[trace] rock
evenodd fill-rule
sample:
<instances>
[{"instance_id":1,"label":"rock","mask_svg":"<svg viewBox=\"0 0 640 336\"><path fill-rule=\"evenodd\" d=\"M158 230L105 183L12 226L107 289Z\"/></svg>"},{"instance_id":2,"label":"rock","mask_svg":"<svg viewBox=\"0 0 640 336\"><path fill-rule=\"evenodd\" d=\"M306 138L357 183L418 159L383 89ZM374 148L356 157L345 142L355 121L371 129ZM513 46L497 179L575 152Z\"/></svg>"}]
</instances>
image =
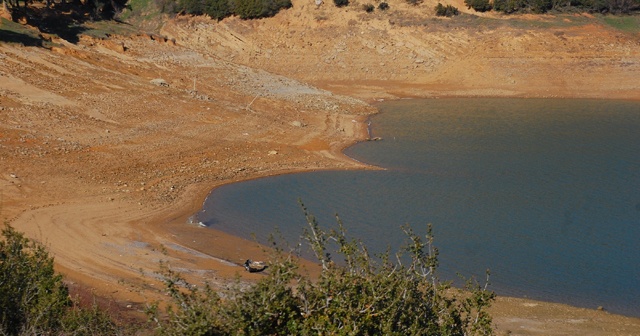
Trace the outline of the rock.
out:
<instances>
[{"instance_id":1,"label":"rock","mask_svg":"<svg viewBox=\"0 0 640 336\"><path fill-rule=\"evenodd\" d=\"M163 79L161 78L151 79L150 83L153 84L157 86L165 87L169 87L169 84Z\"/></svg>"},{"instance_id":2,"label":"rock","mask_svg":"<svg viewBox=\"0 0 640 336\"><path fill-rule=\"evenodd\" d=\"M272 150L268 152L268 155L276 155L279 153L275 150Z\"/></svg>"},{"instance_id":3,"label":"rock","mask_svg":"<svg viewBox=\"0 0 640 336\"><path fill-rule=\"evenodd\" d=\"M295 127L302 127L306 126L300 121L299 121L295 120L297 121L292 121L290 124Z\"/></svg>"}]
</instances>

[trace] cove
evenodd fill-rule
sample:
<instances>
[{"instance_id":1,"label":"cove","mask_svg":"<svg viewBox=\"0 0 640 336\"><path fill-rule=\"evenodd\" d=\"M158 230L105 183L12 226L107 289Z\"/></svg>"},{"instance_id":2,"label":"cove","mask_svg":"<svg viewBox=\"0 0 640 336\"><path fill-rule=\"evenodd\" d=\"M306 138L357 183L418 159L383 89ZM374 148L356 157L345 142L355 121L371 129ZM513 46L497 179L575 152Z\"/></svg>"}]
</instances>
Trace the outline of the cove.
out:
<instances>
[{"instance_id":1,"label":"cove","mask_svg":"<svg viewBox=\"0 0 640 336\"><path fill-rule=\"evenodd\" d=\"M296 244L306 224L297 199L302 200L324 227L335 227L335 213L339 214L350 236L360 238L372 251L397 250L406 240L399 227L408 222L416 232L425 232L426 223L433 223L436 246L440 249L440 278L456 280L456 274L483 279L485 270L491 269L491 288L500 295L523 297L590 308L602 306L610 312L640 317L640 138L640 102L597 100L456 98L452 99L402 100L378 104L381 113L371 119L372 136L381 137L383 141L358 143L344 152L355 159L385 168L381 171L324 171L277 176L222 186L211 192L197 218L208 226L247 238L254 236L263 243L276 227L291 244Z\"/></svg>"}]
</instances>

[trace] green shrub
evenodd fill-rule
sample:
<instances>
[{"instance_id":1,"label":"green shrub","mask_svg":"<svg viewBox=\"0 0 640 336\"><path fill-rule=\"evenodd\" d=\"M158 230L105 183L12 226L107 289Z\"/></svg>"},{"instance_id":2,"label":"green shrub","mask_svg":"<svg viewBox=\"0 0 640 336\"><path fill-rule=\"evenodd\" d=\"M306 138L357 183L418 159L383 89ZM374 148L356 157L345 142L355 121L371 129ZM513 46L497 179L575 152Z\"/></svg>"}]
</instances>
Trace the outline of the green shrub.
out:
<instances>
[{"instance_id":1,"label":"green shrub","mask_svg":"<svg viewBox=\"0 0 640 336\"><path fill-rule=\"evenodd\" d=\"M76 306L68 310L61 320L63 334L78 336L113 335L117 335L125 333L113 320L111 315L94 304L90 309L84 309Z\"/></svg>"},{"instance_id":2,"label":"green shrub","mask_svg":"<svg viewBox=\"0 0 640 336\"><path fill-rule=\"evenodd\" d=\"M545 13L550 10L552 9L553 4L552 0L528 0L529 2L529 6L532 12L537 13Z\"/></svg>"},{"instance_id":3,"label":"green shrub","mask_svg":"<svg viewBox=\"0 0 640 336\"><path fill-rule=\"evenodd\" d=\"M67 287L63 284L61 275L55 273L53 266L53 260L42 245L27 238L7 224L2 231L2 239L0 243L0 334L17 335L22 333L37 334L60 329L60 321L71 304Z\"/></svg>"},{"instance_id":4,"label":"green shrub","mask_svg":"<svg viewBox=\"0 0 640 336\"><path fill-rule=\"evenodd\" d=\"M389 7L388 3L384 2L382 2L378 5L378 9L383 11L389 9Z\"/></svg>"},{"instance_id":5,"label":"green shrub","mask_svg":"<svg viewBox=\"0 0 640 336\"><path fill-rule=\"evenodd\" d=\"M291 0L264 0L266 4L265 9L266 7L265 15L270 17L275 15L276 14L282 9L287 9L292 7L292 3Z\"/></svg>"},{"instance_id":6,"label":"green shrub","mask_svg":"<svg viewBox=\"0 0 640 336\"><path fill-rule=\"evenodd\" d=\"M525 7L525 0L494 0L493 7L495 10L509 14L509 13L513 13L520 10Z\"/></svg>"},{"instance_id":7,"label":"green shrub","mask_svg":"<svg viewBox=\"0 0 640 336\"><path fill-rule=\"evenodd\" d=\"M178 7L186 13L188 14L197 15L202 15L204 12L204 2L201 0L179 0L178 3Z\"/></svg>"},{"instance_id":8,"label":"green shrub","mask_svg":"<svg viewBox=\"0 0 640 336\"><path fill-rule=\"evenodd\" d=\"M159 324L159 333L169 335L220 335L231 334L254 335L309 335L313 334L344 335L492 335L491 318L485 311L494 298L494 294L473 281L467 283L468 292L457 291L437 278L438 251L433 245L433 238L430 225L425 239L417 235L408 227L402 228L407 235L407 244L401 255L391 257L388 253L373 258L362 243L346 237L344 228L339 219L337 229L324 231L312 216L305 212L309 227L303 235L322 267L319 279L312 279L298 271L295 254L287 253L277 245L267 273L259 282L251 286L235 286L224 292L222 299L206 285L203 290L187 284L176 274L165 268L164 272L168 290L174 302L165 319L160 318L156 308L150 310L150 317ZM336 249L329 249L329 242L334 243Z\"/></svg>"},{"instance_id":9,"label":"green shrub","mask_svg":"<svg viewBox=\"0 0 640 336\"><path fill-rule=\"evenodd\" d=\"M280 9L289 8L293 5L290 0L231 0L231 11L243 19L253 19L257 18L270 17L278 13Z\"/></svg>"},{"instance_id":10,"label":"green shrub","mask_svg":"<svg viewBox=\"0 0 640 336\"><path fill-rule=\"evenodd\" d=\"M117 335L123 333L107 313L101 310L96 306L89 310L74 306L67 287L62 280L62 276L54 271L52 259L44 246L27 238L7 224L2 231L2 238L0 242L0 335L75 335L80 336L87 335Z\"/></svg>"},{"instance_id":11,"label":"green shrub","mask_svg":"<svg viewBox=\"0 0 640 336\"><path fill-rule=\"evenodd\" d=\"M178 274L169 269L166 265L161 263L161 274L163 275L168 295L178 307L169 306L166 313L169 318L168 323L161 319L157 303L147 308L147 313L151 320L157 324L156 332L160 335L176 336L189 335L222 335L231 334L231 332L225 328L226 320L219 309L221 302L219 295L207 285L201 290L196 287L190 285ZM189 289L183 291L183 286Z\"/></svg>"},{"instance_id":12,"label":"green shrub","mask_svg":"<svg viewBox=\"0 0 640 336\"><path fill-rule=\"evenodd\" d=\"M368 13L372 13L375 9L375 6L372 4L365 4L362 6L364 11Z\"/></svg>"},{"instance_id":13,"label":"green shrub","mask_svg":"<svg viewBox=\"0 0 640 336\"><path fill-rule=\"evenodd\" d=\"M480 12L484 12L492 10L492 6L489 0L465 0L465 4L467 5L467 8L473 8L475 11Z\"/></svg>"},{"instance_id":14,"label":"green shrub","mask_svg":"<svg viewBox=\"0 0 640 336\"><path fill-rule=\"evenodd\" d=\"M435 8L435 12L436 16L441 16L450 17L454 16L459 15L459 10L455 7L451 5L447 5L445 6L440 3L438 3Z\"/></svg>"},{"instance_id":15,"label":"green shrub","mask_svg":"<svg viewBox=\"0 0 640 336\"><path fill-rule=\"evenodd\" d=\"M609 10L609 5L610 1L606 0L571 0L569 5L576 7L595 12L604 12Z\"/></svg>"},{"instance_id":16,"label":"green shrub","mask_svg":"<svg viewBox=\"0 0 640 336\"><path fill-rule=\"evenodd\" d=\"M204 13L212 18L217 20L221 20L228 16L232 14L231 12L231 8L229 4L229 0L206 0L204 7Z\"/></svg>"}]
</instances>

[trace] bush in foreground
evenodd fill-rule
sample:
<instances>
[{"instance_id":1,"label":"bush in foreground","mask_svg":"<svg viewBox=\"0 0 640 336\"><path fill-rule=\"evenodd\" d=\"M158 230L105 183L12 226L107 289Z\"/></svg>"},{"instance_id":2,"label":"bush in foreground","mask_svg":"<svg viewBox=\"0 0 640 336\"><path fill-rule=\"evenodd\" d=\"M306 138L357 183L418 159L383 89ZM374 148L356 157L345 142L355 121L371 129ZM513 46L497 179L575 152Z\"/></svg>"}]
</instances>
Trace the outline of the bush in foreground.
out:
<instances>
[{"instance_id":1,"label":"bush in foreground","mask_svg":"<svg viewBox=\"0 0 640 336\"><path fill-rule=\"evenodd\" d=\"M60 320L71 304L67 288L62 282L62 277L54 272L53 265L53 260L43 246L24 237L24 235L7 225L2 231L2 239L0 243L0 334L17 335L21 333L38 334L51 330L56 330L60 328Z\"/></svg>"},{"instance_id":2,"label":"bush in foreground","mask_svg":"<svg viewBox=\"0 0 640 336\"><path fill-rule=\"evenodd\" d=\"M158 325L158 333L168 335L223 335L232 334L255 335L300 335L313 334L344 335L488 335L492 333L491 318L486 311L495 295L473 281L468 282L467 293L454 289L437 278L438 252L434 246L430 226L424 239L417 235L408 227L402 228L409 238L403 256L394 256L396 261L391 260L389 253L375 257L370 256L362 242L347 239L344 228L338 219L338 229L325 232L311 215L305 212L309 226L304 236L323 268L319 279L311 279L298 271L295 255L276 247L274 257L264 278L256 284L244 289L238 285L223 293L223 298L206 285L202 290L189 285L177 274L164 267L164 275L173 304L169 309L167 318L162 318L155 307L150 308L150 316ZM336 247L334 252L341 257L340 261L334 261L328 249L332 244Z\"/></svg>"},{"instance_id":3,"label":"bush in foreground","mask_svg":"<svg viewBox=\"0 0 640 336\"><path fill-rule=\"evenodd\" d=\"M89 310L74 306L74 302L70 299L68 288L63 282L62 276L54 271L53 260L44 246L28 238L7 224L2 231L0 242L0 335L118 335L118 328L107 314L96 307Z\"/></svg>"}]
</instances>

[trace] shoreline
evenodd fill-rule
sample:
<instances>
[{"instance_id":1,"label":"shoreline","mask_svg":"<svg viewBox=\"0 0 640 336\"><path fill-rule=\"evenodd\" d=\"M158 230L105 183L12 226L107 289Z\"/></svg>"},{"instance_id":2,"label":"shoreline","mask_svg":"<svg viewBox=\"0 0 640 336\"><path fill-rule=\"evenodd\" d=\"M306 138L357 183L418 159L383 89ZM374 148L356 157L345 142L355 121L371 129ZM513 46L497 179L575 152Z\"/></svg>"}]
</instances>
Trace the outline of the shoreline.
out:
<instances>
[{"instance_id":1,"label":"shoreline","mask_svg":"<svg viewBox=\"0 0 640 336\"><path fill-rule=\"evenodd\" d=\"M348 168L340 167L327 168L303 167L270 172L249 177L220 182L214 185L200 184L190 185L174 204L165 209L141 209L145 215L137 214L129 217L139 218L140 222L131 225L132 230L145 232L160 244L178 244L185 248L184 252L169 248L174 255L170 258L178 265L182 267L182 259L200 257L191 267L196 266L193 270L210 268L215 270L216 279L223 282L229 281L239 274L245 281L253 281L259 279L260 275L243 273L240 267L246 255L255 255L266 259L268 254L264 251L264 247L252 241L212 228L202 228L194 224L189 225L189 219L201 209L206 198L217 188L224 185L260 178L322 170L340 170L381 169L361 162L354 161L343 153L344 149L366 139L361 139L332 149L331 154L341 161L351 161L356 164ZM562 303L536 300L525 298L499 296L496 304L511 307L515 305L528 308L543 307L549 310L573 311L589 315L596 321L603 315L612 316L622 320L629 319L640 324L640 317L613 314L595 309L572 306ZM124 297L118 296L119 291L112 291L108 282L115 281L102 277L103 285L92 287L92 291L100 296L109 297L124 304L131 304L135 307L141 307L144 302L155 295L124 293ZM91 282L83 273L66 264L56 265L69 279L72 284ZM317 263L307 260L300 260L303 266L313 271ZM358 121L360 125L365 126L369 118L376 114L370 114ZM36 231L50 231L38 225L29 231L32 235ZM129 232L124 241L137 241L134 234ZM225 241L222 245L210 246L209 241ZM51 207L59 206L75 208L74 204L65 203ZM123 210L129 207L124 204L120 204L116 209ZM242 249L229 249L230 246L241 246ZM18 217L10 222L19 221ZM583 99L577 97L567 99ZM145 236L139 232L137 236ZM505 97L490 97L498 99ZM110 235L102 233L103 237ZM114 273L122 275L119 271Z\"/></svg>"},{"instance_id":2,"label":"shoreline","mask_svg":"<svg viewBox=\"0 0 640 336\"><path fill-rule=\"evenodd\" d=\"M173 205L164 209L139 209L146 213L141 218L137 215L128 217L140 218L141 222L131 225L132 230L147 232L136 236L149 235L152 241L161 244L179 244L184 250L169 247L172 263L180 269L193 267L193 271L204 270L213 270L214 280L222 284L240 275L243 281L256 281L261 275L244 273L240 266L246 255L257 256L262 259L268 258L265 247L252 241L212 228L202 228L194 224L189 225L189 219L201 209L206 198L217 188L224 185L260 178L322 170L339 170L382 169L353 159L344 154L343 150L367 138L361 138L332 149L330 153L339 161L348 161L353 165L349 167L331 167L327 168L303 167L259 174L245 178L234 179L210 185L206 184L191 184ZM542 301L526 298L499 296L491 311L498 310L497 316L509 315L512 310L530 309L534 315L537 309L576 316L575 320L583 322L585 315L593 324L605 318L617 320L626 325L634 325L640 327L640 317L613 314L603 310L572 306L557 302ZM135 316L140 314L130 310L140 311L144 303L151 299L160 299L162 295L129 291L113 290L111 283L118 280L102 277L103 285L97 285L95 276L89 272L89 279L83 270L62 264L57 266L72 284L81 283L92 283L91 291L96 295L118 301L121 309ZM300 264L312 274L319 271L316 263L303 259ZM523 322L512 318L502 319L496 316L499 326L509 326L513 323ZM125 238L124 246L131 241L138 241L130 231ZM368 119L377 113L362 117L358 122L361 126L366 126ZM151 282L147 279L139 282L131 281L135 285L148 287ZM197 261L184 265L184 259L194 259L198 257ZM210 245L212 241L217 242L224 241L222 245ZM157 282L151 286L159 287L161 282ZM113 272L120 276L127 277L120 272ZM584 99L579 96L566 99ZM42 227L38 226L37 231L42 232ZM142 273L151 274L151 269ZM366 127L365 131L359 135L367 135ZM498 99L506 97L489 97ZM121 210L127 206L121 205ZM130 266L129 273L134 268ZM187 272L186 277L192 276ZM532 99L546 99L536 97ZM143 249L149 250L146 245ZM454 99L463 97L450 97ZM130 261L135 264L141 263Z\"/></svg>"},{"instance_id":3,"label":"shoreline","mask_svg":"<svg viewBox=\"0 0 640 336\"><path fill-rule=\"evenodd\" d=\"M627 315L622 313L610 312L606 306L596 306L592 307L584 306L578 306L559 301L546 301L541 299L527 298L529 297L504 296L500 295L501 301L518 301L527 302L522 305L533 307L545 303L552 305L564 306L569 308L573 308L590 312L595 311L614 315L627 318L640 319L640 315ZM474 99L478 98L483 99L538 99L545 100L549 99L568 100L595 100L626 101L639 102L640 98L618 99L612 99L604 97L592 98L571 97L567 98L521 97L461 97L454 96L445 98L400 98L395 100L408 99L423 99L427 100L434 99ZM317 171L343 171L346 169L334 168L328 168L326 169L303 169L264 175L236 181L226 182L212 188L203 199L203 203L207 200L205 199L218 188L222 186L234 183L240 183L256 179L268 178L288 174L295 174L312 172ZM365 170L370 169L379 170L377 169L385 170L388 168L377 167L367 163L351 158L343 153L348 148L364 141L372 141L370 140L360 140L344 146L338 151L345 159L353 161L358 164L364 165L363 169L356 167L347 170ZM382 112L379 111L368 116L360 122L368 127L365 128L370 131L370 119ZM233 236L234 235L222 230L211 227L206 227L206 229L213 230ZM377 103L382 103L382 101L368 102L373 106L377 106ZM311 260L305 260L305 264L316 264ZM242 240L250 241L243 237L234 236ZM197 212L186 218L192 218L198 211ZM366 134L370 137L372 133L368 132ZM203 204L197 209L202 210ZM179 220L174 224L179 225Z\"/></svg>"}]
</instances>

